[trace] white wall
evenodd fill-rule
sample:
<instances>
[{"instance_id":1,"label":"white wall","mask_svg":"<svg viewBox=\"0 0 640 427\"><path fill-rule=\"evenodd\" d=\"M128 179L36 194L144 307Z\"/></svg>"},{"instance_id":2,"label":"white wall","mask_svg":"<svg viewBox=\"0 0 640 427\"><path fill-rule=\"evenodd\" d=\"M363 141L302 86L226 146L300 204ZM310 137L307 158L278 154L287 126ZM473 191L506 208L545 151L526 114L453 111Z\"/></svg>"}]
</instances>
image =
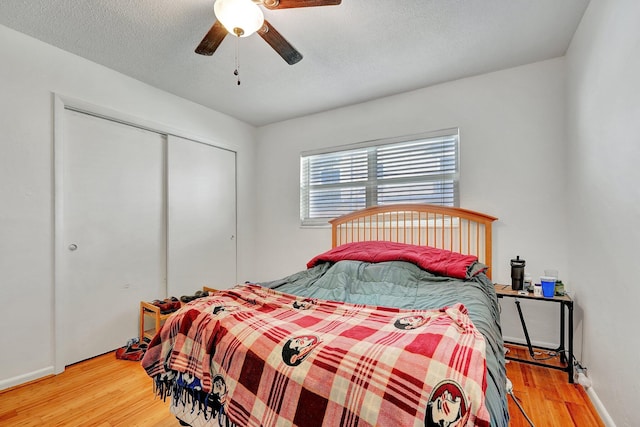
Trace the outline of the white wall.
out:
<instances>
[{"instance_id":1,"label":"white wall","mask_svg":"<svg viewBox=\"0 0 640 427\"><path fill-rule=\"evenodd\" d=\"M640 249L640 80L640 5L637 0L604 0L591 3L573 40L567 55L568 109L567 125L569 140L568 152L569 242L569 265L578 290L580 307L584 312L584 360L598 396L618 426L640 426L640 414L637 409L637 401L640 394L640 369L638 365L640 342L637 327L640 323L637 316L640 291L636 274Z\"/></svg>"},{"instance_id":2,"label":"white wall","mask_svg":"<svg viewBox=\"0 0 640 427\"><path fill-rule=\"evenodd\" d=\"M275 279L302 269L310 258L330 247L330 232L327 228L313 229L299 227L299 156L301 151L454 127L459 127L461 138L461 206L499 217L494 226L494 281L510 283L510 259L518 255L526 260L528 273L540 276L545 268L557 268L570 287L571 281L567 265L565 207L565 126L564 59L556 59L448 83L349 107L266 126L259 129L257 177L260 189L257 195L257 209L262 222L256 226L256 242L260 254L255 261L256 280ZM558 343L558 305L530 306L523 304L534 340L543 343ZM512 300L503 304L505 335L516 338L523 337Z\"/></svg>"},{"instance_id":3,"label":"white wall","mask_svg":"<svg viewBox=\"0 0 640 427\"><path fill-rule=\"evenodd\" d=\"M0 25L0 305L0 389L50 373L53 365L53 216L53 93L57 93L179 131L188 136L238 151L238 278L246 277L251 260L252 245L247 241L252 232L252 196L255 129L239 121L158 90L130 78L11 30Z\"/></svg>"},{"instance_id":4,"label":"white wall","mask_svg":"<svg viewBox=\"0 0 640 427\"><path fill-rule=\"evenodd\" d=\"M576 347L605 407L618 425L640 425L634 398L640 394L640 373L635 364L640 342L633 330L640 293L633 276L640 247L640 229L634 221L640 219L640 120L640 30L640 4L635 0L604 0L590 4L565 60L557 59L453 82L264 127L257 130L258 146L254 147L255 130L248 125L163 92L95 64L0 26L0 258L0 326L0 387L49 373L53 364L52 310L53 274L53 92L169 126L238 151L239 195L239 281L273 279L302 269L307 260L330 246L329 230L299 227L299 157L300 151L459 126L461 134L461 206L499 216L494 229L494 281L509 283L509 259L518 254L527 260L527 271L538 277L546 267L557 268L577 299L577 323L585 341ZM557 312L536 306L525 306L533 337L539 342L555 342ZM505 304L503 315L506 336L521 335L513 307ZM253 229L253 211L258 218Z\"/></svg>"}]
</instances>

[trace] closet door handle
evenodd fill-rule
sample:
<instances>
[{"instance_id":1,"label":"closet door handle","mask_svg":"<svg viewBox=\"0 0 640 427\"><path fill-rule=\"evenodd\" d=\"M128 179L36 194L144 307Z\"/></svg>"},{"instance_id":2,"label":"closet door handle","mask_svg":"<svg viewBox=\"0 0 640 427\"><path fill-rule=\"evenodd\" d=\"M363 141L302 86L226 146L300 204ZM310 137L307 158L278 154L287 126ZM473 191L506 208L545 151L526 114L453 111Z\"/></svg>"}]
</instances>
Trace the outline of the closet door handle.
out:
<instances>
[{"instance_id":1,"label":"closet door handle","mask_svg":"<svg viewBox=\"0 0 640 427\"><path fill-rule=\"evenodd\" d=\"M70 251L74 251L78 249L78 245L73 243L69 245L68 248Z\"/></svg>"}]
</instances>

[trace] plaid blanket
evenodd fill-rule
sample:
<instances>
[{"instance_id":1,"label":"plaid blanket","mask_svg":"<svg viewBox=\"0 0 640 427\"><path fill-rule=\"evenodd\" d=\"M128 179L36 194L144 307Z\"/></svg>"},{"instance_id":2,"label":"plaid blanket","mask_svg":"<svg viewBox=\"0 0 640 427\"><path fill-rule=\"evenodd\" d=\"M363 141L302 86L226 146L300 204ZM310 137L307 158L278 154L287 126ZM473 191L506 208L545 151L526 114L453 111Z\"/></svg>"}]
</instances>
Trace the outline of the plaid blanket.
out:
<instances>
[{"instance_id":1,"label":"plaid blanket","mask_svg":"<svg viewBox=\"0 0 640 427\"><path fill-rule=\"evenodd\" d=\"M298 297L248 283L187 304L170 318L151 342L141 364L154 380L156 392L163 397L171 396L174 402L191 405L214 425L261 426L489 426L489 415L484 402L486 383L485 341L470 320L465 307L460 304L438 310L409 310L350 304Z\"/></svg>"}]
</instances>

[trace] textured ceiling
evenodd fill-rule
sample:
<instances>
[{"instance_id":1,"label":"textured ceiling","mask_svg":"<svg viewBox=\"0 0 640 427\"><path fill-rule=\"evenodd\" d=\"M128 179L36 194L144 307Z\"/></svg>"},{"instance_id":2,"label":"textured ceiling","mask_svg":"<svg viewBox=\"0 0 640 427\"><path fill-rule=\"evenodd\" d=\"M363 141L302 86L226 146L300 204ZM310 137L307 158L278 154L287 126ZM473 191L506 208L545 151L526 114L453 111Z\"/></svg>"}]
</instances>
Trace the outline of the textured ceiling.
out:
<instances>
[{"instance_id":1,"label":"textured ceiling","mask_svg":"<svg viewBox=\"0 0 640 427\"><path fill-rule=\"evenodd\" d=\"M0 5L0 24L4 25L169 92L258 126L386 96L456 79L561 56L565 53L589 0L347 0L336 6L275 10L263 9L266 18L305 58L299 63L290 67L257 34L237 40L227 36L212 57L196 55L194 50L214 21L213 0L1 0ZM235 84L236 50L239 59L241 86Z\"/></svg>"}]
</instances>

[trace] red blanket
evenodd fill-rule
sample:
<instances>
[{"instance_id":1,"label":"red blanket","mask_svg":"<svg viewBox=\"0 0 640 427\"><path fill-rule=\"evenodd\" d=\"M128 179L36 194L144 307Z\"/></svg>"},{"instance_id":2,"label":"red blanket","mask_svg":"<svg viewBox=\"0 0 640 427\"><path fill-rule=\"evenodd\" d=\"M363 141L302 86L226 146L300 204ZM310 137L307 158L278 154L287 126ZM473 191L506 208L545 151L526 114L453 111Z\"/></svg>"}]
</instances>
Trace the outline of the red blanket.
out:
<instances>
[{"instance_id":1,"label":"red blanket","mask_svg":"<svg viewBox=\"0 0 640 427\"><path fill-rule=\"evenodd\" d=\"M469 268L479 259L474 255L465 255L437 248L400 243L380 241L367 241L350 243L339 246L315 257L306 264L310 268L322 262L335 262L343 260L357 260L367 262L402 261L411 262L426 270L438 274L463 279L467 278Z\"/></svg>"},{"instance_id":2,"label":"red blanket","mask_svg":"<svg viewBox=\"0 0 640 427\"><path fill-rule=\"evenodd\" d=\"M305 427L324 426L489 426L489 415L484 402L486 383L485 341L470 321L465 307L461 305L435 310L406 310L305 299L254 285L244 285L189 303L169 319L150 344L142 364L159 388L184 402L199 394L210 408L209 417L240 426L262 426L293 425Z\"/></svg>"}]
</instances>

